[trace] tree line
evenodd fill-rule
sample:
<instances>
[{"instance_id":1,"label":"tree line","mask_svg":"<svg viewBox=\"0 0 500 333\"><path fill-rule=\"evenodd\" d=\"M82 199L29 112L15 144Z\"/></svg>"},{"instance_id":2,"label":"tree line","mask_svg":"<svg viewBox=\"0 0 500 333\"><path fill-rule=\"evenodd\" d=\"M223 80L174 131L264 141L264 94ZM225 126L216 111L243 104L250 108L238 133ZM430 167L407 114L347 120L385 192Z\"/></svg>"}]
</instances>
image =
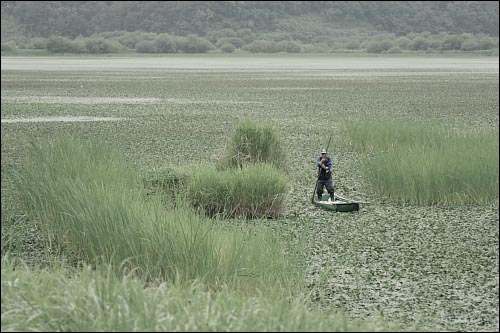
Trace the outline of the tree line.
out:
<instances>
[{"instance_id":1,"label":"tree line","mask_svg":"<svg viewBox=\"0 0 500 333\"><path fill-rule=\"evenodd\" d=\"M150 53L172 53L176 52L197 53L213 51L230 52L237 50L252 52L316 52L361 51L377 53L389 52L459 50L466 51L498 49L498 2L454 1L420 2L386 1L367 2L363 1L179 1L172 2L146 1L2 1L2 50L6 51L18 48L46 48L49 52L96 53L131 51Z\"/></svg>"}]
</instances>

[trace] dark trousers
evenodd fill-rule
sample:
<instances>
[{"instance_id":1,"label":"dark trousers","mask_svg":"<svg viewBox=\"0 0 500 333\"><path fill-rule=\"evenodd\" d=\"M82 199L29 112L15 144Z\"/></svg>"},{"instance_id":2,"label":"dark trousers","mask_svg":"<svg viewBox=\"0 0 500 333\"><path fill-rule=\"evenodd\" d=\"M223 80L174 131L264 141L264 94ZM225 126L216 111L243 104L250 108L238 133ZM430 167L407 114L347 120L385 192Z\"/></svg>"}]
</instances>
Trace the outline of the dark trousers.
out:
<instances>
[{"instance_id":1,"label":"dark trousers","mask_svg":"<svg viewBox=\"0 0 500 333\"><path fill-rule=\"evenodd\" d=\"M334 185L332 177L327 180L318 180L318 184L317 189L318 198L321 199L321 195L322 197L324 187L326 187L327 190L330 195L331 195L333 201L334 189Z\"/></svg>"}]
</instances>

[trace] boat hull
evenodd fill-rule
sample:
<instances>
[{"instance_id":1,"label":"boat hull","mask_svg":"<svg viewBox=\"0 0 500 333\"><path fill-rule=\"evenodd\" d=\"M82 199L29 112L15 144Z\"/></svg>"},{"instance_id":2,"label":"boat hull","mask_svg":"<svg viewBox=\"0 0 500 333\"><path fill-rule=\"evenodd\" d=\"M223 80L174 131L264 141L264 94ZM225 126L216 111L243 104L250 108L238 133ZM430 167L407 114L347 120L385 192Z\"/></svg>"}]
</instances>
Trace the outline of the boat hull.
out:
<instances>
[{"instance_id":1,"label":"boat hull","mask_svg":"<svg viewBox=\"0 0 500 333\"><path fill-rule=\"evenodd\" d=\"M346 212L359 211L359 202L353 201L342 197L335 194L335 200L329 202L328 199L330 198L329 194L323 194L321 202L315 199L313 202L313 204L324 209L333 211L338 212Z\"/></svg>"}]
</instances>

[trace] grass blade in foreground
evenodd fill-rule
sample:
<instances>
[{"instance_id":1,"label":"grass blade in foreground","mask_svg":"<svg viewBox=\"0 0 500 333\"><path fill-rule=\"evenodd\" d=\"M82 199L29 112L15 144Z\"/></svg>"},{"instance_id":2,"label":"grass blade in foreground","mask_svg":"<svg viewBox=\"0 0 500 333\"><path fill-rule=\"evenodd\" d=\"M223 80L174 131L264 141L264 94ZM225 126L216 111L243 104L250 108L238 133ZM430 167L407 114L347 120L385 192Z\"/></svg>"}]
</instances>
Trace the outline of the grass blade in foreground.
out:
<instances>
[{"instance_id":1,"label":"grass blade in foreground","mask_svg":"<svg viewBox=\"0 0 500 333\"><path fill-rule=\"evenodd\" d=\"M279 331L391 331L386 323L374 321L349 320L341 315L326 314L318 310L308 309L304 299L284 297L275 301L270 301L264 296L245 297L224 289L216 293L210 292L201 284L197 282L183 284L171 283L164 283L144 289L144 281L128 276L119 279L110 271L93 271L85 268L79 273L68 278L68 271L60 267L55 267L49 272L38 269L31 269L2 256L1 274L2 292L2 331L60 331L64 332L81 331Z\"/></svg>"}]
</instances>

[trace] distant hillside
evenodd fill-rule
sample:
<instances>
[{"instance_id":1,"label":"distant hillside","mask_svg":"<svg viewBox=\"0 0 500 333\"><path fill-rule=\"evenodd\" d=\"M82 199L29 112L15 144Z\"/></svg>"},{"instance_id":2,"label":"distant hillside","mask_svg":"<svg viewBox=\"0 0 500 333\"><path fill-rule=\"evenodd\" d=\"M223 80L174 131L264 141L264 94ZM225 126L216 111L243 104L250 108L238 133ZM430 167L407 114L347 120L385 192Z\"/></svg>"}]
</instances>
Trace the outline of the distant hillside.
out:
<instances>
[{"instance_id":1,"label":"distant hillside","mask_svg":"<svg viewBox=\"0 0 500 333\"><path fill-rule=\"evenodd\" d=\"M50 52L97 53L132 51L151 53L195 52L243 50L253 52L327 52L363 50L369 52L391 52L439 50L492 50L498 47L499 23L499 5L497 1L1 1L1 16L2 52L21 48L33 48L46 49Z\"/></svg>"},{"instance_id":2,"label":"distant hillside","mask_svg":"<svg viewBox=\"0 0 500 333\"><path fill-rule=\"evenodd\" d=\"M178 35L196 34L202 36L211 31L228 28L236 31L240 29L247 28L258 34L280 31L285 31L296 35L297 39L305 41L330 30L369 30L393 33L397 36L427 31L433 34L444 32L456 34L464 33L485 34L492 36L499 36L499 5L497 1L165 1L1 1L2 21L2 34L16 32L32 37L48 37L54 35L74 38L80 35L85 37L97 33L116 30L167 33Z\"/></svg>"}]
</instances>

